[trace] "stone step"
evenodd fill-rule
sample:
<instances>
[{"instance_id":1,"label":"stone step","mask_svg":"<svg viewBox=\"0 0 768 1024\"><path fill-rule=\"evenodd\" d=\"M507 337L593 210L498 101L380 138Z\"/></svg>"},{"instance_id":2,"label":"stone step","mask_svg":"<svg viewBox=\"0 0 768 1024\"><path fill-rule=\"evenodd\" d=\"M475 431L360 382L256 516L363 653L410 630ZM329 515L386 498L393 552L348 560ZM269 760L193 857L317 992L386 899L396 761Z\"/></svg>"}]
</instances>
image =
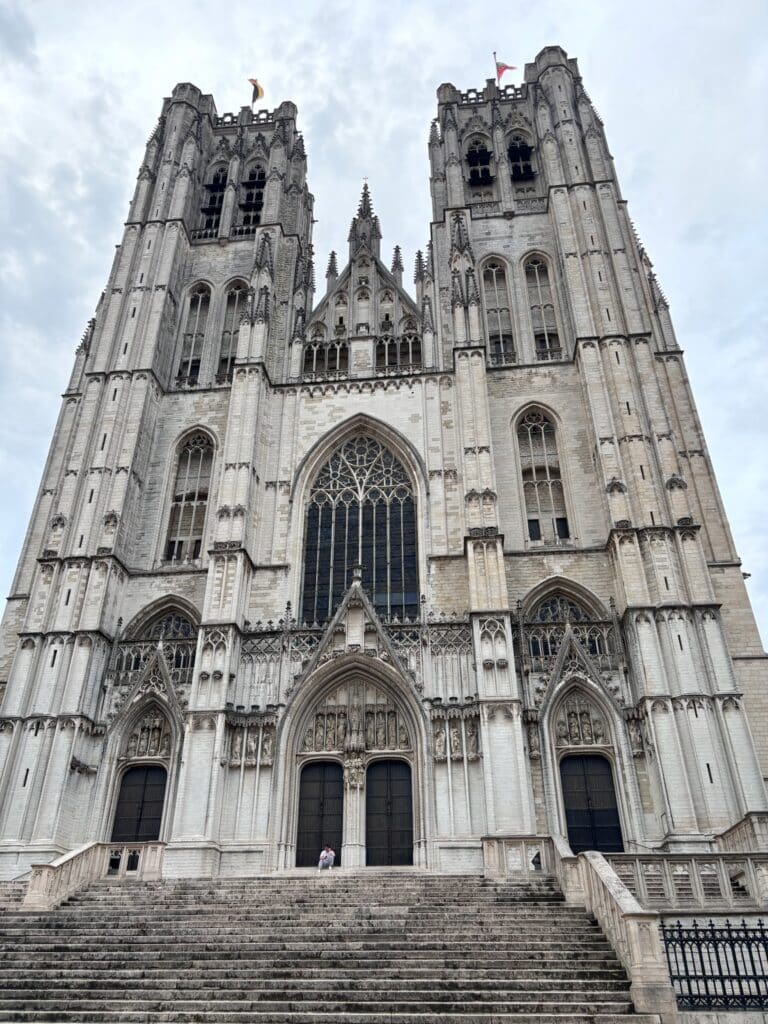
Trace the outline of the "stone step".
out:
<instances>
[{"instance_id":1,"label":"stone step","mask_svg":"<svg viewBox=\"0 0 768 1024\"><path fill-rule=\"evenodd\" d=\"M107 1012L88 1010L71 1011L64 1009L57 1010L54 1018L50 1016L51 1010L3 1010L3 1020L7 1022L39 1022L45 1024L134 1024L179 1024L491 1024L488 1014L456 1013L434 1013L405 1014L385 1012L379 1013L308 1013L304 1011L276 1014L271 1011L265 1013L248 1009L240 1011L198 1010L191 1013L173 1011L155 1012L149 1019L144 1011L113 1011ZM624 1014L581 1014L568 1011L564 1013L531 1014L527 1013L494 1014L492 1024L630 1024ZM632 1024L659 1024L659 1016L652 1014L638 1014L631 1017Z\"/></svg>"},{"instance_id":2,"label":"stone step","mask_svg":"<svg viewBox=\"0 0 768 1024\"><path fill-rule=\"evenodd\" d=\"M98 999L98 1009L102 1012L119 1012L128 1009L138 1009L149 1015L171 1011L178 1014L214 1010L221 1015L230 1012L288 1013L293 1012L337 1014L364 1013L371 1009L365 1002L349 999L343 1001L283 1000L233 1000L217 998L214 1003L191 1000L169 999L135 999L130 1001L117 999ZM631 1012L631 1004L626 1000L573 1000L565 1004L553 999L484 1002L432 1001L417 1002L400 1000L387 1003L386 1008L390 1014L442 1013L543 1014L620 1014ZM10 1011L47 1010L54 1020L57 1010L84 1011L96 1009L88 999L8 999L3 995L0 999L0 1013L5 1014Z\"/></svg>"}]
</instances>

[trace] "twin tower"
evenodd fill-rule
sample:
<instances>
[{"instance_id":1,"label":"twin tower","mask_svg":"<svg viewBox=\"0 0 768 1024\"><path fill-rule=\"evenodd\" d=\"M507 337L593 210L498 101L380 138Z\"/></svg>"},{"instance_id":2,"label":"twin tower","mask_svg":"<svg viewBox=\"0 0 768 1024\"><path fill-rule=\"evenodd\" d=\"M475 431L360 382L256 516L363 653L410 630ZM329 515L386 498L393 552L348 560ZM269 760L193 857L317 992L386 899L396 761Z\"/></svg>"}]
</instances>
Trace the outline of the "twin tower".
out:
<instances>
[{"instance_id":1,"label":"twin tower","mask_svg":"<svg viewBox=\"0 0 768 1024\"><path fill-rule=\"evenodd\" d=\"M526 67L524 85L464 90L442 84L428 146L433 210L429 244L415 256L415 290L405 290L400 250L382 263L380 226L366 186L350 228L347 260L330 257L323 294L316 295L306 154L294 104L218 116L212 99L187 83L176 87L151 135L110 278L76 356L3 624L0 658L0 879L93 841L106 843L119 870L135 871L142 856L165 876L245 875L312 864L328 841L342 866L413 865L446 872L479 872L520 850L533 863L554 834L577 850L709 850L728 829L766 812L767 707L765 661L664 297L627 215L600 120L583 87L576 61L550 46Z\"/></svg>"}]
</instances>

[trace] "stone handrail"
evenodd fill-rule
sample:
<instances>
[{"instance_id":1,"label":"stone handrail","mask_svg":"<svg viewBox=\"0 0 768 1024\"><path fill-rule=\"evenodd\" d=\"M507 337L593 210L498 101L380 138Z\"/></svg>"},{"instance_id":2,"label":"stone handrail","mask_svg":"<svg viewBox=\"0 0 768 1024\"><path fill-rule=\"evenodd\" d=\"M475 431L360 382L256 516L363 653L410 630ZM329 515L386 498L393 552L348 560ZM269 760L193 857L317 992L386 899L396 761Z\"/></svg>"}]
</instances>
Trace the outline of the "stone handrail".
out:
<instances>
[{"instance_id":1,"label":"stone handrail","mask_svg":"<svg viewBox=\"0 0 768 1024\"><path fill-rule=\"evenodd\" d=\"M716 837L716 844L718 849L724 852L752 852L757 851L768 852L768 812L749 812L744 818L729 829Z\"/></svg>"},{"instance_id":2,"label":"stone handrail","mask_svg":"<svg viewBox=\"0 0 768 1024\"><path fill-rule=\"evenodd\" d=\"M768 907L768 854L709 853L703 854L609 854L608 861L625 886L645 909L656 909L660 911L703 910L710 912L759 909Z\"/></svg>"},{"instance_id":3,"label":"stone handrail","mask_svg":"<svg viewBox=\"0 0 768 1024\"><path fill-rule=\"evenodd\" d=\"M584 906L585 901L581 873L581 867L577 856L572 851L567 841L561 836L553 833L552 840L554 873L556 874L567 903L573 905Z\"/></svg>"},{"instance_id":4,"label":"stone handrail","mask_svg":"<svg viewBox=\"0 0 768 1024\"><path fill-rule=\"evenodd\" d=\"M545 836L495 836L482 838L483 849L484 871L486 877L501 879L509 877L550 875L556 874L550 837Z\"/></svg>"},{"instance_id":5,"label":"stone handrail","mask_svg":"<svg viewBox=\"0 0 768 1024\"><path fill-rule=\"evenodd\" d=\"M585 905L588 912L596 920L627 971L630 981L630 995L637 1013L659 1013L664 1024L671 1024L678 1019L676 997L671 984L664 949L661 941L658 912L643 909L602 855L594 850L579 854L578 860Z\"/></svg>"},{"instance_id":6,"label":"stone handrail","mask_svg":"<svg viewBox=\"0 0 768 1024\"><path fill-rule=\"evenodd\" d=\"M59 905L75 893L97 879L110 875L143 879L161 878L164 843L140 843L128 844L91 842L47 864L33 864L23 904L24 909L49 910Z\"/></svg>"}]
</instances>

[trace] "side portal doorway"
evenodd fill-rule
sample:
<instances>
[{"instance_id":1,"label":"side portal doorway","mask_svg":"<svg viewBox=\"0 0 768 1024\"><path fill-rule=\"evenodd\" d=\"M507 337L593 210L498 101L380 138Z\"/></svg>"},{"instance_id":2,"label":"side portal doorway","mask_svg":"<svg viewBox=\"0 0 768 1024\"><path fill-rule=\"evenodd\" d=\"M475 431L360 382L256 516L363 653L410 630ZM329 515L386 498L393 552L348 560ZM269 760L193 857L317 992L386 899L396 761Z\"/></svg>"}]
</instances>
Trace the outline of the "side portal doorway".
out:
<instances>
[{"instance_id":1,"label":"side portal doorway","mask_svg":"<svg viewBox=\"0 0 768 1024\"><path fill-rule=\"evenodd\" d=\"M605 757L594 755L567 756L560 762L560 772L569 843L575 854L589 849L607 853L622 853L624 848L611 764Z\"/></svg>"},{"instance_id":2,"label":"side portal doorway","mask_svg":"<svg viewBox=\"0 0 768 1024\"><path fill-rule=\"evenodd\" d=\"M122 777L111 838L111 842L151 842L159 839L165 796L167 773L164 767L156 765L144 765L129 768Z\"/></svg>"}]
</instances>

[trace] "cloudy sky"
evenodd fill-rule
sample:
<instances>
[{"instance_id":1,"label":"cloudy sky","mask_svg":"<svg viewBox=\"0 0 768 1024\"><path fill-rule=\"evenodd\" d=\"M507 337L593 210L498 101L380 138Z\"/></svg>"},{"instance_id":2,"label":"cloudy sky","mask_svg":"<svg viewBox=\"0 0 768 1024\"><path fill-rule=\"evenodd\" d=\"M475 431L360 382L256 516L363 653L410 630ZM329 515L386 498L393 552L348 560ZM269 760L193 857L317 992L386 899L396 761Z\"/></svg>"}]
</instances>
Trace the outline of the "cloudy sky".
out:
<instances>
[{"instance_id":1,"label":"cloudy sky","mask_svg":"<svg viewBox=\"0 0 768 1024\"><path fill-rule=\"evenodd\" d=\"M768 641L768 325L765 169L768 158L765 106L768 90L768 6L764 0L646 0L641 4L617 0L509 0L497 5L434 0L220 3L173 0L24 0L0 0L0 59L4 71L0 102L0 403L0 471L5 497L0 507L0 590L7 594L74 352L107 276L145 144L164 98L178 81L191 81L214 96L220 114L249 102L248 76L257 74L267 90L264 106L294 99L307 144L310 184L316 198L316 253L321 282L329 249L345 250L347 229L366 175L382 223L384 252L400 242L409 268L427 237L430 217L426 142L440 82L478 88L492 73L492 54L521 67L545 45L557 43L577 57L587 90L604 120L624 194L668 298L745 571L764 639Z\"/></svg>"}]
</instances>

